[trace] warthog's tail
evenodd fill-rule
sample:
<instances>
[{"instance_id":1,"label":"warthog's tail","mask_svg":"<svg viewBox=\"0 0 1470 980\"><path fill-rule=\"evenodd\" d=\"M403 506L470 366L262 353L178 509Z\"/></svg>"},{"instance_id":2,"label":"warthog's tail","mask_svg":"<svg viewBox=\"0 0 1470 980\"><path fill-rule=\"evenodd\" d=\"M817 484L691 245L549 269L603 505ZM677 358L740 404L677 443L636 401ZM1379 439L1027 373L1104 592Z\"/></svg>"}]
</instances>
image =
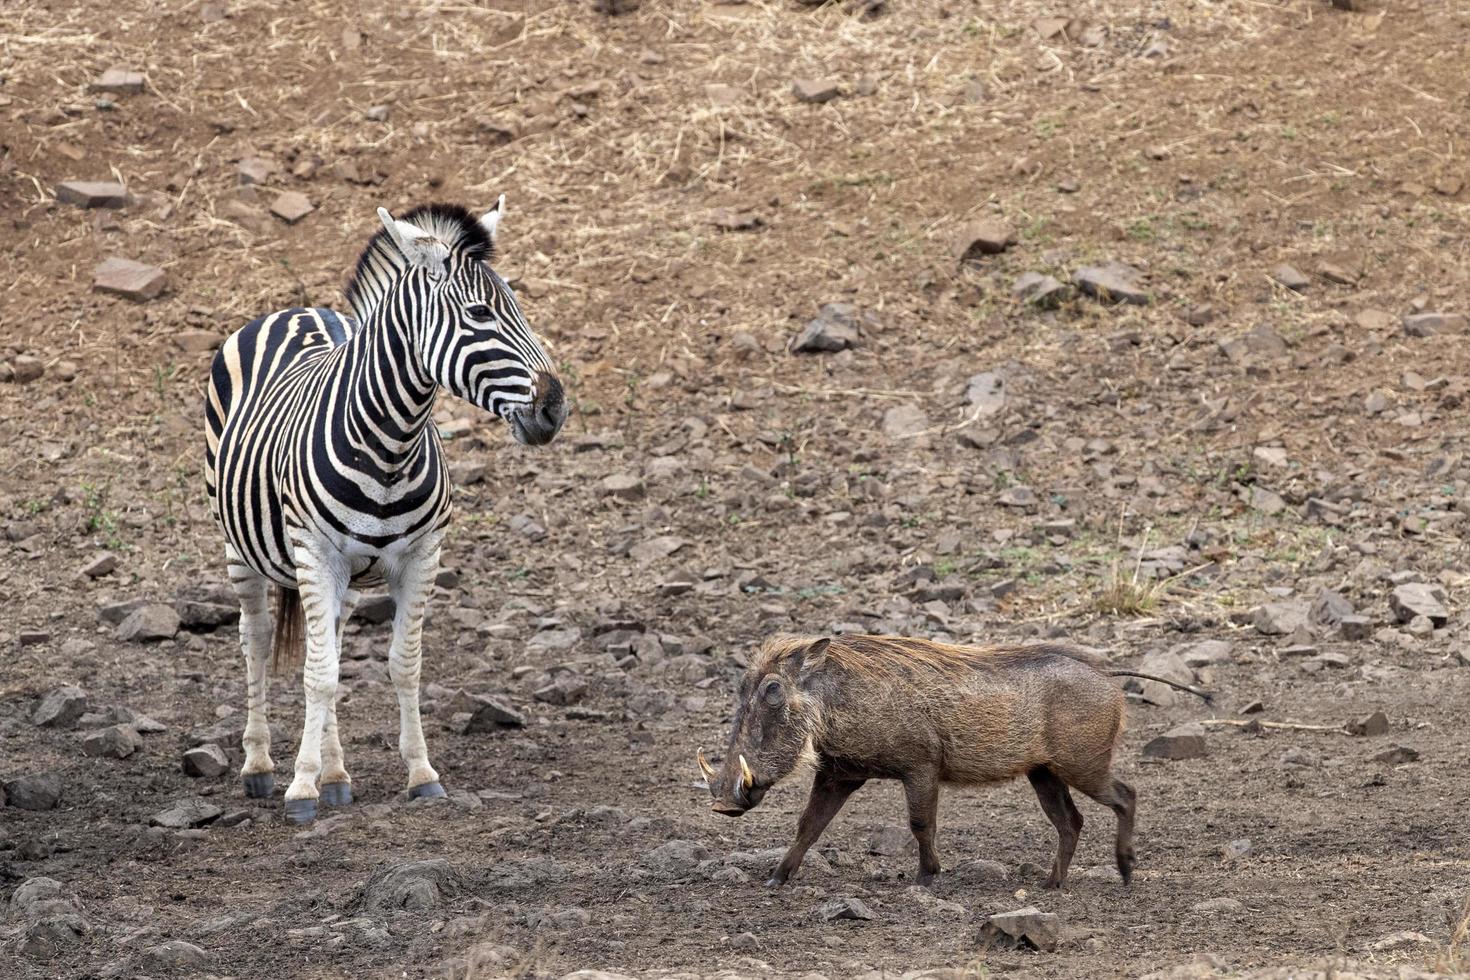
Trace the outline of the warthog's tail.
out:
<instances>
[{"instance_id":1,"label":"warthog's tail","mask_svg":"<svg viewBox=\"0 0 1470 980\"><path fill-rule=\"evenodd\" d=\"M1163 684L1169 687L1195 695L1209 704L1213 704L1213 693L1188 685L1182 684L1154 675L1128 670L1110 670L1105 672L1110 676L1126 676L1139 678Z\"/></svg>"}]
</instances>

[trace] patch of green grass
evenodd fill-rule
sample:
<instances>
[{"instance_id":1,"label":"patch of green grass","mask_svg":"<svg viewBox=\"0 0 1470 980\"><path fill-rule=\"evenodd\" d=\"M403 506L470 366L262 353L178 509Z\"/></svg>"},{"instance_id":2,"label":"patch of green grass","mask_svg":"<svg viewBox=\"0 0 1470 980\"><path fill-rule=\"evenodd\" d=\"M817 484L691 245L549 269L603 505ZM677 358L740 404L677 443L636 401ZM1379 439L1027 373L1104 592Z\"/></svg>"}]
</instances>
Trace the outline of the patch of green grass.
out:
<instances>
[{"instance_id":1,"label":"patch of green grass","mask_svg":"<svg viewBox=\"0 0 1470 980\"><path fill-rule=\"evenodd\" d=\"M1157 239L1158 234L1152 223L1151 218L1144 217L1134 221L1127 227L1126 232L1130 239L1139 242L1152 242Z\"/></svg>"}]
</instances>

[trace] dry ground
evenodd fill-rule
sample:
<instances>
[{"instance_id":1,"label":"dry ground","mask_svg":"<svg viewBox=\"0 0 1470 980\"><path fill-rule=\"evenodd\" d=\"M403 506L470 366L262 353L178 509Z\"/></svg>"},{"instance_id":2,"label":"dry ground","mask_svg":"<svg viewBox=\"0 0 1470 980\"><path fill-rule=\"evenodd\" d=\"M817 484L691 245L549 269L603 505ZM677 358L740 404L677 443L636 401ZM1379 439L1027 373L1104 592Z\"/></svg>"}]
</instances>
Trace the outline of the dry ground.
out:
<instances>
[{"instance_id":1,"label":"dry ground","mask_svg":"<svg viewBox=\"0 0 1470 980\"><path fill-rule=\"evenodd\" d=\"M39 380L0 384L0 644L0 782L52 772L65 788L55 810L0 809L0 896L41 875L60 883L59 905L13 898L0 917L4 976L551 977L590 967L634 975L852 975L935 969L1028 977L1290 975L1351 960L1373 977L1467 969L1462 921L1470 861L1470 648L1463 642L1470 351L1461 332L1411 336L1401 315L1470 310L1468 10L1457 0L1371 0L1357 13L1317 0L899 1L868 8L651 1L613 18L582 4L44 1L0 6L0 360L45 368ZM561 363L577 412L558 444L530 453L460 403L441 406L462 490L425 667L432 757L455 795L438 806L404 803L383 626L352 627L341 712L359 803L304 833L244 798L234 776L186 777L179 758L192 741L221 737L237 763L243 675L230 626L145 645L119 640L98 609L221 581L220 542L203 504L201 389L211 342L257 314L296 303L332 305L375 211L441 199L483 206L509 194L500 265ZM1219 700L1134 705L1120 769L1140 790L1139 875L1126 891L1109 866L1111 819L1090 804L1076 877L1060 895L1037 890L1053 837L1026 786L949 793L941 808L942 905L912 889L913 853L871 854L874 831L903 824L896 788L865 789L788 889L760 887L804 797L793 783L737 824L708 813L692 750L721 744L739 665L763 635L836 628L884 630L971 640L1071 637L1134 667L1213 638L1229 645L1195 675ZM33 726L38 699L65 683L166 725L126 760L84 755L78 730ZM1113 307L1075 296L1046 311L1013 299L1014 278L1116 260L1139 268L1149 304ZM1150 738L1189 720L1230 719L1258 699L1261 719L1333 726L1383 710L1387 735L1211 726L1204 758L1165 762L1140 754ZM1061 948L1042 954L992 948L979 935L986 916L1033 903L1064 918ZM831 301L866 313L860 346L838 354L792 355L788 340ZM164 266L168 290L141 305L91 292L92 267L110 255ZM504 694L529 717L524 730L461 734L459 694ZM1443 589L1449 616L1436 630L1398 622L1389 593L1415 580ZM1326 588L1346 598L1365 622L1262 633ZM1015 231L1011 249L961 268L950 251L957 228L983 217ZM59 181L112 178L134 195L125 210L85 211L55 200ZM150 817L188 796L224 811L195 830L150 827ZM300 726L299 689L279 680L273 700L283 767ZM99 96L88 85L114 64L147 74L143 93ZM553 666L586 683L570 707L535 699ZM813 910L843 895L865 901L875 919L824 923ZM291 226L266 210L281 191L304 192L315 210ZM822 105L794 99L794 78L835 79L843 94ZM1005 403L966 401L969 377L1002 375ZM406 893L372 874L435 859ZM241 188L237 165L254 157L274 164L263 185ZM1300 293L1270 278L1282 262L1307 275ZM117 557L110 575L78 574L100 551ZM622 497L602 485L615 473L642 480Z\"/></svg>"}]
</instances>

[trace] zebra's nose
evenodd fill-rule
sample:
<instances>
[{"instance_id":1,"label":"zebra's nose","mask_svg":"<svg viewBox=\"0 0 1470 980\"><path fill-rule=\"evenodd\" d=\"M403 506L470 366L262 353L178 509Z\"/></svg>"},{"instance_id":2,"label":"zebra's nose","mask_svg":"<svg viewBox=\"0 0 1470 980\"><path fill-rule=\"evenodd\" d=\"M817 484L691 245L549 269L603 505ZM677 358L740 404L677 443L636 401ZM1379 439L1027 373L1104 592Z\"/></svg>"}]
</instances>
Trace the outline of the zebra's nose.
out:
<instances>
[{"instance_id":1,"label":"zebra's nose","mask_svg":"<svg viewBox=\"0 0 1470 980\"><path fill-rule=\"evenodd\" d=\"M521 418L521 427L526 437L525 441L533 445L543 445L552 441L558 433L567 416L567 405L563 386L556 376L543 372L536 377L536 398Z\"/></svg>"}]
</instances>

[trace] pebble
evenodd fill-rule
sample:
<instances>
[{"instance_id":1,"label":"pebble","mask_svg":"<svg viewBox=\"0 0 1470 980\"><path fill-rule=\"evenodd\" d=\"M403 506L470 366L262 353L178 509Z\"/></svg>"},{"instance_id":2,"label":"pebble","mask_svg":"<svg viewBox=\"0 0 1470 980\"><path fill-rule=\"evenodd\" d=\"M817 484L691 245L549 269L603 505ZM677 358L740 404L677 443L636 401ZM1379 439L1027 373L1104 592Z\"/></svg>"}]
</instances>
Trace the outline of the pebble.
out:
<instances>
[{"instance_id":1,"label":"pebble","mask_svg":"<svg viewBox=\"0 0 1470 980\"><path fill-rule=\"evenodd\" d=\"M982 256L1000 254L1013 245L1017 240L1015 232L1009 225L995 219L984 219L964 224L955 232L951 240L951 253L958 262L975 261Z\"/></svg>"},{"instance_id":2,"label":"pebble","mask_svg":"<svg viewBox=\"0 0 1470 980\"><path fill-rule=\"evenodd\" d=\"M210 743L187 750L182 757L182 768L185 774L192 777L212 778L224 774L229 768L229 759L218 745Z\"/></svg>"},{"instance_id":3,"label":"pebble","mask_svg":"<svg viewBox=\"0 0 1470 980\"><path fill-rule=\"evenodd\" d=\"M129 757L142 746L142 740L138 734L130 725L119 724L97 730L85 736L82 740L82 749L87 756L120 759Z\"/></svg>"},{"instance_id":4,"label":"pebble","mask_svg":"<svg viewBox=\"0 0 1470 980\"><path fill-rule=\"evenodd\" d=\"M1011 289L1012 295L1022 301L1038 307L1053 308L1071 297L1073 289L1050 275L1034 272L1027 272L1018 277L1014 282Z\"/></svg>"},{"instance_id":5,"label":"pebble","mask_svg":"<svg viewBox=\"0 0 1470 980\"><path fill-rule=\"evenodd\" d=\"M496 731L507 728L520 728L526 725L525 716L513 708L505 699L497 697L472 696L473 710L469 712L462 731L467 734Z\"/></svg>"},{"instance_id":6,"label":"pebble","mask_svg":"<svg viewBox=\"0 0 1470 980\"><path fill-rule=\"evenodd\" d=\"M966 384L965 399L976 414L983 417L995 414L1004 407L1006 399L1006 390L1004 378L995 372L987 372L971 376Z\"/></svg>"},{"instance_id":7,"label":"pebble","mask_svg":"<svg viewBox=\"0 0 1470 980\"><path fill-rule=\"evenodd\" d=\"M926 432L932 426L929 417L918 405L906 403L891 407L885 413L881 424L884 435L895 440L906 440L914 438Z\"/></svg>"},{"instance_id":8,"label":"pebble","mask_svg":"<svg viewBox=\"0 0 1470 980\"><path fill-rule=\"evenodd\" d=\"M135 94L141 92L146 84L144 74L119 66L106 69L99 78L91 84L91 90L116 94Z\"/></svg>"},{"instance_id":9,"label":"pebble","mask_svg":"<svg viewBox=\"0 0 1470 980\"><path fill-rule=\"evenodd\" d=\"M1279 602L1263 604L1252 611L1251 622L1255 629L1264 636L1289 635L1306 626L1308 615L1308 607L1302 602Z\"/></svg>"},{"instance_id":10,"label":"pebble","mask_svg":"<svg viewBox=\"0 0 1470 980\"><path fill-rule=\"evenodd\" d=\"M111 574L117 567L117 557L110 553L102 553L93 558L88 564L81 569L81 574L89 578L99 578Z\"/></svg>"},{"instance_id":11,"label":"pebble","mask_svg":"<svg viewBox=\"0 0 1470 980\"><path fill-rule=\"evenodd\" d=\"M1143 754L1148 757L1177 761L1199 758L1207 755L1205 729L1198 724L1190 723L1173 729L1150 740L1143 748Z\"/></svg>"},{"instance_id":12,"label":"pebble","mask_svg":"<svg viewBox=\"0 0 1470 980\"><path fill-rule=\"evenodd\" d=\"M1198 902L1191 906L1192 911L1202 913L1240 912L1244 910L1243 904L1237 900L1227 897L1219 897Z\"/></svg>"},{"instance_id":13,"label":"pebble","mask_svg":"<svg viewBox=\"0 0 1470 980\"><path fill-rule=\"evenodd\" d=\"M118 257L112 257L104 260L95 267L93 285L94 291L120 296L135 302L143 302L157 297L167 286L167 274L162 268Z\"/></svg>"},{"instance_id":14,"label":"pebble","mask_svg":"<svg viewBox=\"0 0 1470 980\"><path fill-rule=\"evenodd\" d=\"M32 811L47 811L55 808L59 805L63 792L63 780L61 774L48 772L19 777L5 783L5 793L9 806Z\"/></svg>"},{"instance_id":15,"label":"pebble","mask_svg":"<svg viewBox=\"0 0 1470 980\"><path fill-rule=\"evenodd\" d=\"M1299 292L1304 291L1310 284L1309 278L1293 267L1287 264L1281 264L1272 269L1270 274L1272 279L1288 289Z\"/></svg>"},{"instance_id":16,"label":"pebble","mask_svg":"<svg viewBox=\"0 0 1470 980\"><path fill-rule=\"evenodd\" d=\"M1321 760L1314 754L1299 747L1293 747L1286 750L1280 757L1278 761L1281 766L1287 768L1318 768L1321 764Z\"/></svg>"},{"instance_id":17,"label":"pebble","mask_svg":"<svg viewBox=\"0 0 1470 980\"><path fill-rule=\"evenodd\" d=\"M196 797L179 800L166 809L154 815L150 821L151 825L172 829L183 829L205 825L217 819L223 812L222 808Z\"/></svg>"},{"instance_id":18,"label":"pebble","mask_svg":"<svg viewBox=\"0 0 1470 980\"><path fill-rule=\"evenodd\" d=\"M824 921L851 920L866 921L876 919L876 915L862 900L852 897L838 897L823 903L815 909L816 915Z\"/></svg>"},{"instance_id":19,"label":"pebble","mask_svg":"<svg viewBox=\"0 0 1470 980\"><path fill-rule=\"evenodd\" d=\"M794 97L799 101L804 103L821 104L836 98L841 94L841 89L835 81L830 79L798 79L793 82L791 90Z\"/></svg>"},{"instance_id":20,"label":"pebble","mask_svg":"<svg viewBox=\"0 0 1470 980\"><path fill-rule=\"evenodd\" d=\"M1417 761L1421 754L1415 749L1404 746L1394 746L1373 755L1374 761L1390 765L1397 765Z\"/></svg>"},{"instance_id":21,"label":"pebble","mask_svg":"<svg viewBox=\"0 0 1470 980\"><path fill-rule=\"evenodd\" d=\"M392 912L397 910L420 911L438 908L459 894L463 888L463 881L458 872L442 857L413 862L378 866L364 885L360 888L351 906L372 913Z\"/></svg>"},{"instance_id":22,"label":"pebble","mask_svg":"<svg viewBox=\"0 0 1470 980\"><path fill-rule=\"evenodd\" d=\"M257 185L267 183L277 168L274 162L265 158L252 156L241 159L237 166L237 172L239 184L244 185Z\"/></svg>"},{"instance_id":23,"label":"pebble","mask_svg":"<svg viewBox=\"0 0 1470 980\"><path fill-rule=\"evenodd\" d=\"M702 862L711 858L713 853L703 844L688 840L676 839L667 842L645 853L640 860L641 864L652 870L666 874L682 874L693 870Z\"/></svg>"},{"instance_id":24,"label":"pebble","mask_svg":"<svg viewBox=\"0 0 1470 980\"><path fill-rule=\"evenodd\" d=\"M1389 722L1385 713L1379 710L1361 719L1349 722L1346 727L1349 733L1356 736L1371 737L1386 734L1389 730Z\"/></svg>"},{"instance_id":25,"label":"pebble","mask_svg":"<svg viewBox=\"0 0 1470 980\"><path fill-rule=\"evenodd\" d=\"M177 634L181 624L178 614L172 607L159 603L148 603L132 611L117 627L116 635L119 640L131 642L152 642L172 638Z\"/></svg>"},{"instance_id":26,"label":"pebble","mask_svg":"<svg viewBox=\"0 0 1470 980\"><path fill-rule=\"evenodd\" d=\"M1073 275L1073 282L1084 294L1106 303L1119 303L1135 305L1148 305L1149 294L1137 284L1140 271L1120 262L1110 262L1103 265L1078 268Z\"/></svg>"},{"instance_id":27,"label":"pebble","mask_svg":"<svg viewBox=\"0 0 1470 980\"><path fill-rule=\"evenodd\" d=\"M207 966L210 960L209 954L197 945L181 940L171 940L145 950L142 957L143 961L151 971L187 974L202 970Z\"/></svg>"},{"instance_id":28,"label":"pebble","mask_svg":"<svg viewBox=\"0 0 1470 980\"><path fill-rule=\"evenodd\" d=\"M57 185L56 194L58 200L84 209L101 208L120 209L127 205L129 198L125 187L121 184L109 181L68 181Z\"/></svg>"},{"instance_id":29,"label":"pebble","mask_svg":"<svg viewBox=\"0 0 1470 980\"><path fill-rule=\"evenodd\" d=\"M1390 606L1399 623L1408 623L1420 616L1428 618L1435 627L1443 627L1448 621L1448 612L1444 604L1446 594L1442 586L1413 582L1395 586L1390 597Z\"/></svg>"},{"instance_id":30,"label":"pebble","mask_svg":"<svg viewBox=\"0 0 1470 980\"><path fill-rule=\"evenodd\" d=\"M874 322L870 315L859 316L856 308L848 303L828 303L820 307L817 316L790 342L789 349L794 353L832 353L856 347L860 344L860 328L865 323L871 326Z\"/></svg>"},{"instance_id":31,"label":"pebble","mask_svg":"<svg viewBox=\"0 0 1470 980\"><path fill-rule=\"evenodd\" d=\"M902 828L891 826L885 826L874 832L869 839L868 853L881 856L889 856L897 854L904 850L914 839L910 832Z\"/></svg>"},{"instance_id":32,"label":"pebble","mask_svg":"<svg viewBox=\"0 0 1470 980\"><path fill-rule=\"evenodd\" d=\"M364 114L364 118L370 121L381 122L386 122L390 114L390 108L386 105L375 105L367 109Z\"/></svg>"},{"instance_id":33,"label":"pebble","mask_svg":"<svg viewBox=\"0 0 1470 980\"><path fill-rule=\"evenodd\" d=\"M34 724L40 727L72 728L88 709L88 696L82 688L74 686L65 686L56 689L45 695L33 713L31 719Z\"/></svg>"},{"instance_id":34,"label":"pebble","mask_svg":"<svg viewBox=\"0 0 1470 980\"><path fill-rule=\"evenodd\" d=\"M297 191L286 191L277 196L270 206L270 212L288 224L295 224L312 212L315 208L305 194Z\"/></svg>"},{"instance_id":35,"label":"pebble","mask_svg":"<svg viewBox=\"0 0 1470 980\"><path fill-rule=\"evenodd\" d=\"M1470 320L1465 315L1428 312L1408 315L1402 319L1402 325L1405 333L1411 337L1421 338L1444 334L1462 334L1470 332Z\"/></svg>"},{"instance_id":36,"label":"pebble","mask_svg":"<svg viewBox=\"0 0 1470 980\"><path fill-rule=\"evenodd\" d=\"M1032 905L1014 911L992 915L987 920L981 930L982 937L998 940L1008 940L1014 947L1042 951L1054 951L1060 942L1061 934L1061 920L1055 913L1044 913Z\"/></svg>"},{"instance_id":37,"label":"pebble","mask_svg":"<svg viewBox=\"0 0 1470 980\"><path fill-rule=\"evenodd\" d=\"M632 474L621 473L611 475L603 479L601 485L604 492L610 496L624 500L635 500L643 498L646 494L646 486L642 479Z\"/></svg>"}]
</instances>

